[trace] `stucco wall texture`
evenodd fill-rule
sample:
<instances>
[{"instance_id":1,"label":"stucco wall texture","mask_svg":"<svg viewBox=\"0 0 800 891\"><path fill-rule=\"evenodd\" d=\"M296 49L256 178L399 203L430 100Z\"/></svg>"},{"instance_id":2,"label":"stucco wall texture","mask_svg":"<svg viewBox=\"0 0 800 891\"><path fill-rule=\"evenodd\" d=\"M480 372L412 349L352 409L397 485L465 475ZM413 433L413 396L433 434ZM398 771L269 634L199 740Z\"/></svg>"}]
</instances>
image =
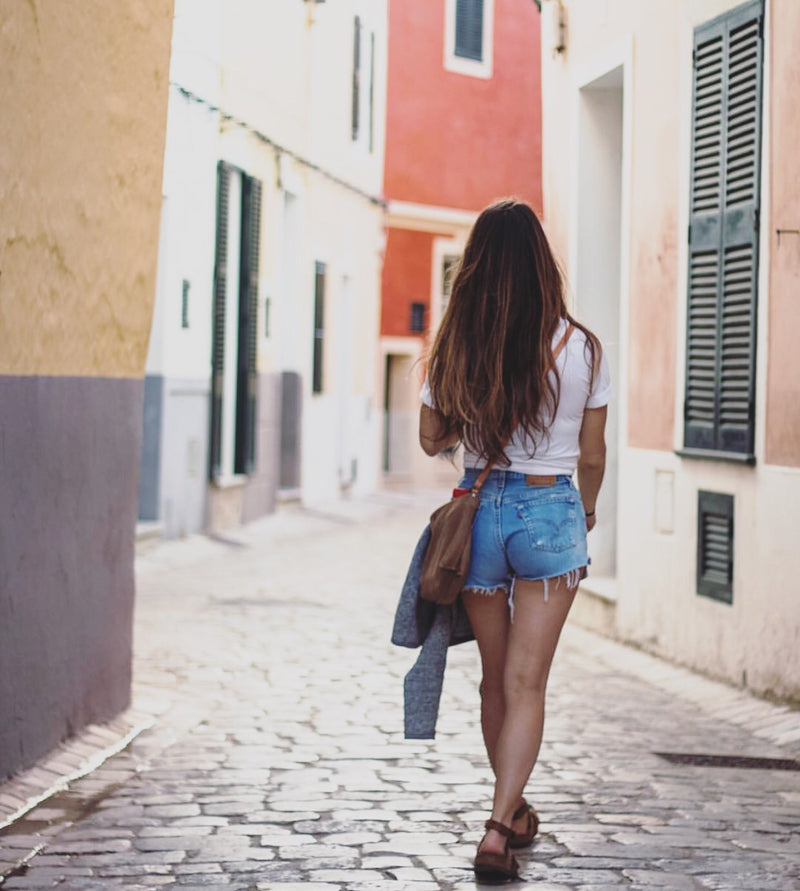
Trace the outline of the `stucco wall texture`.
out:
<instances>
[{"instance_id":1,"label":"stucco wall texture","mask_svg":"<svg viewBox=\"0 0 800 891\"><path fill-rule=\"evenodd\" d=\"M123 0L110 6L99 0L61 0L57 3L1 1L0 6L0 52L4 73L0 80L0 108L4 109L0 153L0 373L140 377L143 373L154 291L173 0Z\"/></svg>"},{"instance_id":2,"label":"stucco wall texture","mask_svg":"<svg viewBox=\"0 0 800 891\"><path fill-rule=\"evenodd\" d=\"M130 689L134 538L142 415L143 374L155 286L173 0L119 0L114 5L88 0L0 2L0 105L4 112L0 149L0 649L0 779L31 764L60 741L89 723L107 720L128 704Z\"/></svg>"},{"instance_id":3,"label":"stucco wall texture","mask_svg":"<svg viewBox=\"0 0 800 891\"><path fill-rule=\"evenodd\" d=\"M395 200L472 210L479 209L495 199L512 194L528 201L541 212L541 103L539 73L540 37L539 14L534 3L515 0L495 0L493 77L485 80L448 71L444 69L445 3L391 1L389 7L390 32L385 177L385 194Z\"/></svg>"},{"instance_id":4,"label":"stucco wall texture","mask_svg":"<svg viewBox=\"0 0 800 891\"><path fill-rule=\"evenodd\" d=\"M406 336L410 334L411 304L415 302L424 303L428 313L431 288L431 262L434 233L391 228L387 232L387 243L382 278L382 299L381 332L382 336ZM431 320L426 318L426 325Z\"/></svg>"},{"instance_id":5,"label":"stucco wall texture","mask_svg":"<svg viewBox=\"0 0 800 891\"><path fill-rule=\"evenodd\" d=\"M797 163L797 146L800 141L800 107L796 95L796 85L800 76L800 57L797 52L797 40L800 33L800 5L793 0L771 0L770 34L772 63L767 82L771 94L769 171L770 175L769 199L771 203L770 259L769 278L770 296L768 333L769 339L766 440L766 459L769 464L800 467L800 401L797 397L797 383L800 378L800 352L797 348L797 334L800 328L800 235L800 168ZM779 229L794 230L777 235Z\"/></svg>"}]
</instances>

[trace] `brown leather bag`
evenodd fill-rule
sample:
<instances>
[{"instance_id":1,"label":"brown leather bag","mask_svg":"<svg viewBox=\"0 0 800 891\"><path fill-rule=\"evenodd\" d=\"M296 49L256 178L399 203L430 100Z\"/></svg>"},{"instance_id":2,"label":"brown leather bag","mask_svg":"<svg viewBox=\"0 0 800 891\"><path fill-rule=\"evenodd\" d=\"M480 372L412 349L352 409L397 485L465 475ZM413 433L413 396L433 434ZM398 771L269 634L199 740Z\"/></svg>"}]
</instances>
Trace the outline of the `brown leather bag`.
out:
<instances>
[{"instance_id":1,"label":"brown leather bag","mask_svg":"<svg viewBox=\"0 0 800 891\"><path fill-rule=\"evenodd\" d=\"M491 469L491 464L484 467L469 492L439 507L430 517L431 536L423 564L420 585L420 597L437 604L453 604L463 587L469 569L471 556L472 527L479 504L481 488Z\"/></svg>"},{"instance_id":2,"label":"brown leather bag","mask_svg":"<svg viewBox=\"0 0 800 891\"><path fill-rule=\"evenodd\" d=\"M448 605L455 601L463 588L469 569L471 556L472 528L480 500L480 491L493 466L489 463L482 470L469 492L453 499L436 510L430 517L430 527L431 535L422 568L419 596L423 599L437 604ZM571 323L553 353L553 363L566 344L573 330Z\"/></svg>"}]
</instances>

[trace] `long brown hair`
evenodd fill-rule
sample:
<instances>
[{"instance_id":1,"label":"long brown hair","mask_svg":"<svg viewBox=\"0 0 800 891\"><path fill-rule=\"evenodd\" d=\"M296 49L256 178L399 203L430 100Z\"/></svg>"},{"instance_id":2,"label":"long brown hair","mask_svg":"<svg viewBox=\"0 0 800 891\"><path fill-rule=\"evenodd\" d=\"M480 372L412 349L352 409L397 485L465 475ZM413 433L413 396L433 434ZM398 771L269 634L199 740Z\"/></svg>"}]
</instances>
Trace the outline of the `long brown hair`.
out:
<instances>
[{"instance_id":1,"label":"long brown hair","mask_svg":"<svg viewBox=\"0 0 800 891\"><path fill-rule=\"evenodd\" d=\"M510 198L490 205L477 217L453 282L451 296L429 355L428 376L434 404L446 422L449 433L456 432L469 449L487 461L509 464L503 450L518 427L534 440L547 430L546 418L555 417L560 395L560 378L554 365L552 341L560 321L565 319L584 332L593 379L601 354L598 338L570 316L565 304L563 279L538 218L528 204ZM552 368L556 382L548 375Z\"/></svg>"}]
</instances>

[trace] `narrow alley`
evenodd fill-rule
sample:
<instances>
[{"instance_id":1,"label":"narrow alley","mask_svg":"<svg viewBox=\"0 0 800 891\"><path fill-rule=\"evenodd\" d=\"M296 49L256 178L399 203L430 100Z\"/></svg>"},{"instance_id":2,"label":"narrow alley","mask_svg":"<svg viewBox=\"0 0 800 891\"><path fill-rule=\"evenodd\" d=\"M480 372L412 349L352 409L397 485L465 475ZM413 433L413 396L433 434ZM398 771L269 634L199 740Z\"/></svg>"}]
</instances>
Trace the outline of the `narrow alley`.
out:
<instances>
[{"instance_id":1,"label":"narrow alley","mask_svg":"<svg viewBox=\"0 0 800 891\"><path fill-rule=\"evenodd\" d=\"M451 649L435 742L403 740L402 679L416 655L388 643L394 607L409 555L435 498L385 493L316 513L290 507L221 538L198 536L157 545L138 557L133 711L152 719L128 746L0 831L0 886L5 889L204 888L333 891L340 889L463 889L476 887L470 864L490 805L491 783L478 728L478 662L474 643ZM542 828L532 848L522 852L522 887L540 891L628 889L786 891L800 885L800 715L753 698L568 624L551 678L544 746L527 794L541 814ZM664 757L687 754L736 757L728 766L684 764Z\"/></svg>"}]
</instances>

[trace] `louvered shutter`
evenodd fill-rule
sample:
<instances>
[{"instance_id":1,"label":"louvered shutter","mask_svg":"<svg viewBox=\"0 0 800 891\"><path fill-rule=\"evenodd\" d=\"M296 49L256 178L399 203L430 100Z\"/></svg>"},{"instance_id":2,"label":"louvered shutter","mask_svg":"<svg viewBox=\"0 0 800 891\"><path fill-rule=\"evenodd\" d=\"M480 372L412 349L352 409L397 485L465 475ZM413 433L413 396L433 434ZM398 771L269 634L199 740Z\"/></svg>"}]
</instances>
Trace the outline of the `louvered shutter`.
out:
<instances>
[{"instance_id":1,"label":"louvered shutter","mask_svg":"<svg viewBox=\"0 0 800 891\"><path fill-rule=\"evenodd\" d=\"M455 41L454 54L459 57L479 61L483 60L483 0L456 0Z\"/></svg>"},{"instance_id":2,"label":"louvered shutter","mask_svg":"<svg viewBox=\"0 0 800 891\"><path fill-rule=\"evenodd\" d=\"M222 414L222 403L224 383L226 290L227 284L228 232L230 167L223 162L219 162L217 169L216 233L212 329L212 368L211 391L210 446L209 450L211 479L217 477L221 472Z\"/></svg>"},{"instance_id":3,"label":"louvered shutter","mask_svg":"<svg viewBox=\"0 0 800 891\"><path fill-rule=\"evenodd\" d=\"M256 463L257 398L257 377L258 295L261 204L262 186L260 180L243 175L242 202L242 228L239 305L236 431L235 472L248 474L254 471Z\"/></svg>"},{"instance_id":4,"label":"louvered shutter","mask_svg":"<svg viewBox=\"0 0 800 891\"><path fill-rule=\"evenodd\" d=\"M361 21L358 15L354 19L353 58L352 89L351 128L351 137L354 142L359 138L360 123L360 73L361 51Z\"/></svg>"},{"instance_id":5,"label":"louvered shutter","mask_svg":"<svg viewBox=\"0 0 800 891\"><path fill-rule=\"evenodd\" d=\"M698 496L698 534L696 588L696 592L732 604L734 545L734 499L733 495L704 491L699 491Z\"/></svg>"},{"instance_id":6,"label":"louvered shutter","mask_svg":"<svg viewBox=\"0 0 800 891\"><path fill-rule=\"evenodd\" d=\"M759 204L762 41L762 3L754 1L695 30L691 171L690 226L685 417L685 447L719 452L751 458L754 450L754 404Z\"/></svg>"}]
</instances>

